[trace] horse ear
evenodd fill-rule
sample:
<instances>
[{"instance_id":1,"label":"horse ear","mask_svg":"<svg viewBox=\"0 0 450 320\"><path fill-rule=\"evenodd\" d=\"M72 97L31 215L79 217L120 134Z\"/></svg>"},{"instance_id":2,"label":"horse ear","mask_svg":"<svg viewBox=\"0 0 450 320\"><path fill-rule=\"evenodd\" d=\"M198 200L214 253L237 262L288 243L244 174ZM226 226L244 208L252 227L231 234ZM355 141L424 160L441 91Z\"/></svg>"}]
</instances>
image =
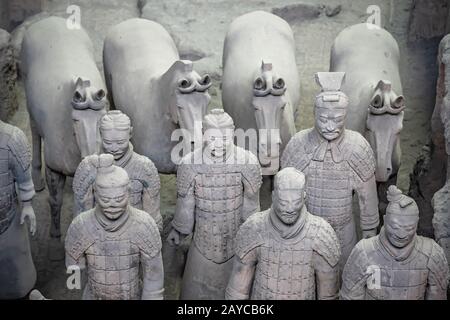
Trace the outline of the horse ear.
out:
<instances>
[{"instance_id":1,"label":"horse ear","mask_svg":"<svg viewBox=\"0 0 450 320\"><path fill-rule=\"evenodd\" d=\"M82 78L78 76L74 76L73 78L73 82L74 82L76 88L77 88L81 87L83 83L83 79Z\"/></svg>"}]
</instances>

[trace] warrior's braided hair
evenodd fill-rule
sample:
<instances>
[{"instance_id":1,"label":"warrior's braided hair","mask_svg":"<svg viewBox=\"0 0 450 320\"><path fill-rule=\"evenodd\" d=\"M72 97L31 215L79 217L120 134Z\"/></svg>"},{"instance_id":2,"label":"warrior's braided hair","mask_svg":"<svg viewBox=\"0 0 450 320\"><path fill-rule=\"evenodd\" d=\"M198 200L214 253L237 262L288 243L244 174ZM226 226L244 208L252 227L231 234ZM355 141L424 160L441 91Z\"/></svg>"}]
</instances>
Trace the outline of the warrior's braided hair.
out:
<instances>
[{"instance_id":1,"label":"warrior's braided hair","mask_svg":"<svg viewBox=\"0 0 450 320\"><path fill-rule=\"evenodd\" d=\"M386 209L386 214L394 214L411 215L418 216L419 212L418 206L413 199L403 194L401 190L394 185L390 185L388 189L387 194L387 199L389 203Z\"/></svg>"},{"instance_id":2,"label":"warrior's braided hair","mask_svg":"<svg viewBox=\"0 0 450 320\"><path fill-rule=\"evenodd\" d=\"M112 110L107 113L101 118L100 123L100 131L107 130L115 129L120 130L130 130L131 126L131 123L130 118L119 110Z\"/></svg>"}]
</instances>

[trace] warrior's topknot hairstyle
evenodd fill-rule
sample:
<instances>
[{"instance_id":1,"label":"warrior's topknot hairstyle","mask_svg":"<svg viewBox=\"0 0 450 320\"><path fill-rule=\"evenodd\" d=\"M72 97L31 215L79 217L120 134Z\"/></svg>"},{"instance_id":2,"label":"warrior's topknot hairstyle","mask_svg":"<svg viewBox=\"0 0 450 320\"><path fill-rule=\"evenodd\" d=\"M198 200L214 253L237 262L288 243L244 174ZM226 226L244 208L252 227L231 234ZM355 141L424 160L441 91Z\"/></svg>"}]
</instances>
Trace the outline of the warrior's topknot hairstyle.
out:
<instances>
[{"instance_id":1,"label":"warrior's topknot hairstyle","mask_svg":"<svg viewBox=\"0 0 450 320\"><path fill-rule=\"evenodd\" d=\"M129 177L127 173L124 169L113 164L114 162L114 157L110 154L102 154L97 157L95 165L97 169L97 172L95 182L95 186L106 187L115 187L124 186L129 184Z\"/></svg>"},{"instance_id":2,"label":"warrior's topknot hairstyle","mask_svg":"<svg viewBox=\"0 0 450 320\"><path fill-rule=\"evenodd\" d=\"M113 129L120 130L130 130L131 126L131 123L130 118L119 110L112 110L107 113L101 118L100 123L100 130L109 130Z\"/></svg>"},{"instance_id":3,"label":"warrior's topknot hairstyle","mask_svg":"<svg viewBox=\"0 0 450 320\"><path fill-rule=\"evenodd\" d=\"M394 185L390 185L388 189L387 194L387 199L389 203L386 209L386 214L395 214L410 215L419 216L419 210L417 205L413 199L403 194L401 190Z\"/></svg>"}]
</instances>

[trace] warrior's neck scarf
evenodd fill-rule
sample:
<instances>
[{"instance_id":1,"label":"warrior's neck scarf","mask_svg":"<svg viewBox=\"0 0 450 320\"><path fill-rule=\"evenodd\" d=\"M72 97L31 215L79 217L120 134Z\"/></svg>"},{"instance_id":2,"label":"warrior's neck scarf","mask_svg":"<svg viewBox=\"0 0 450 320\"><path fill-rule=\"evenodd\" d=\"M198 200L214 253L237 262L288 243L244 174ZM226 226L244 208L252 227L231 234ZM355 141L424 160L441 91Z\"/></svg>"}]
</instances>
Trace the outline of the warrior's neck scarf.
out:
<instances>
[{"instance_id":1,"label":"warrior's neck scarf","mask_svg":"<svg viewBox=\"0 0 450 320\"><path fill-rule=\"evenodd\" d=\"M129 217L129 207L127 207L125 211L118 219L114 220L112 220L107 217L102 213L100 208L98 206L95 210L95 216L100 225L102 226L104 230L110 232L114 232L118 230L123 227L123 226L127 221Z\"/></svg>"},{"instance_id":2,"label":"warrior's neck scarf","mask_svg":"<svg viewBox=\"0 0 450 320\"><path fill-rule=\"evenodd\" d=\"M384 227L382 227L380 231L379 238L380 242L382 246L388 253L391 256L397 261L403 261L407 259L410 255L415 247L416 241L416 237L415 235L413 239L409 244L402 248L397 248L392 245L387 238Z\"/></svg>"},{"instance_id":3,"label":"warrior's neck scarf","mask_svg":"<svg viewBox=\"0 0 450 320\"><path fill-rule=\"evenodd\" d=\"M272 225L276 231L280 234L282 238L286 239L290 239L295 237L299 234L303 227L306 221L306 206L304 205L301 210L300 215L297 221L292 225L287 225L281 221L275 212L273 208L270 209L269 217Z\"/></svg>"}]
</instances>

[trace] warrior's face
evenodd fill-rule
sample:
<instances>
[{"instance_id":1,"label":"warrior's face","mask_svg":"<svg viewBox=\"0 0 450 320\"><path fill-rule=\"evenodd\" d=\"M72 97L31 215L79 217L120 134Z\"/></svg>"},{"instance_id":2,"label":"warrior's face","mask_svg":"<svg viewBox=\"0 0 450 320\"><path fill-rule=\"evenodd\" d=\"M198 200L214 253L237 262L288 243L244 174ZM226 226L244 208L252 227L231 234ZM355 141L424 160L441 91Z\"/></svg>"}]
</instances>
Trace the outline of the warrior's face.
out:
<instances>
[{"instance_id":1,"label":"warrior's face","mask_svg":"<svg viewBox=\"0 0 450 320\"><path fill-rule=\"evenodd\" d=\"M414 215L391 214L387 213L384 219L386 236L388 240L394 247L398 248L402 248L409 244L413 239L416 233L419 217Z\"/></svg>"},{"instance_id":2,"label":"warrior's face","mask_svg":"<svg viewBox=\"0 0 450 320\"><path fill-rule=\"evenodd\" d=\"M335 140L340 137L344 130L345 121L346 115L346 110L342 108L337 109L328 108L316 107L314 111L315 119L315 127L322 137L329 141Z\"/></svg>"},{"instance_id":3,"label":"warrior's face","mask_svg":"<svg viewBox=\"0 0 450 320\"><path fill-rule=\"evenodd\" d=\"M129 185L127 184L120 186L107 187L96 184L95 191L95 198L102 212L107 218L111 220L115 220L119 218L126 210L128 204L129 196Z\"/></svg>"},{"instance_id":4,"label":"warrior's face","mask_svg":"<svg viewBox=\"0 0 450 320\"><path fill-rule=\"evenodd\" d=\"M117 160L121 158L125 155L129 148L129 143L131 136L131 130L121 130L113 128L101 130L102 142L103 149L105 153L112 154L115 160Z\"/></svg>"},{"instance_id":5,"label":"warrior's face","mask_svg":"<svg viewBox=\"0 0 450 320\"><path fill-rule=\"evenodd\" d=\"M293 224L299 219L304 202L304 191L299 192L299 189L275 189L272 196L273 208L275 212L278 217L284 224L289 225Z\"/></svg>"},{"instance_id":6,"label":"warrior's face","mask_svg":"<svg viewBox=\"0 0 450 320\"><path fill-rule=\"evenodd\" d=\"M233 129L229 128L217 129L219 128L210 128L206 130L204 135L206 146L206 152L210 153L214 157L222 157L230 150L233 145L233 139L234 135L233 133Z\"/></svg>"}]
</instances>

